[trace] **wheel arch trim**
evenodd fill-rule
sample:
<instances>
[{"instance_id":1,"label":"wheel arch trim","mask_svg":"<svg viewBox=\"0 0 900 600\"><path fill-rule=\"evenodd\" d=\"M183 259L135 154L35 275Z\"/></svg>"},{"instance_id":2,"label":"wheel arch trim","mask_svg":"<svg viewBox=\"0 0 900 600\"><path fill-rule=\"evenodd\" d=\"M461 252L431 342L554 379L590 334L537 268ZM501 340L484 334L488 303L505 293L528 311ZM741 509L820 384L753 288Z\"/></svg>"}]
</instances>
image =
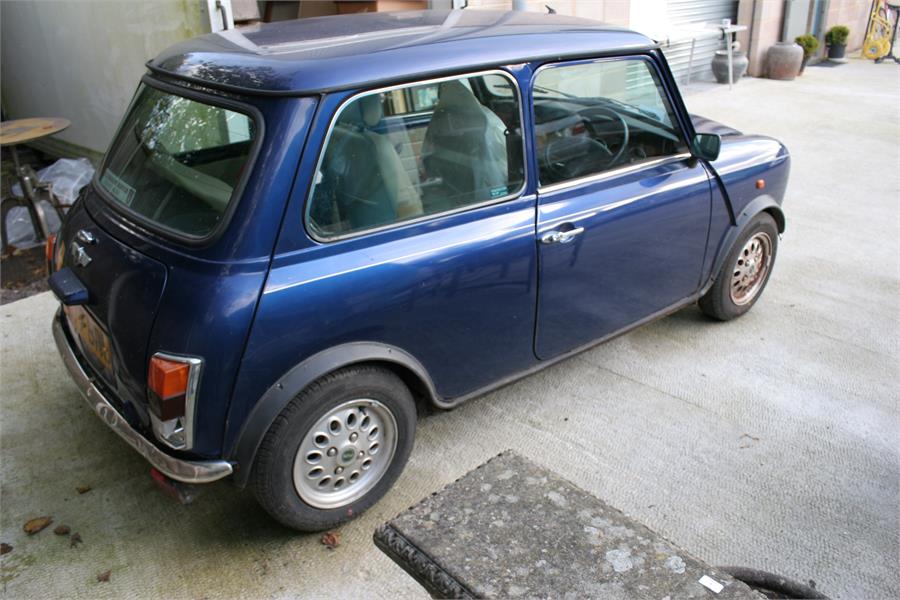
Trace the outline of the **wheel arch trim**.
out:
<instances>
[{"instance_id":1,"label":"wheel arch trim","mask_svg":"<svg viewBox=\"0 0 900 600\"><path fill-rule=\"evenodd\" d=\"M262 396L253 408L244 423L228 455L237 465L233 477L234 484L243 489L248 484L257 452L262 441L275 419L298 393L320 378L339 369L364 363L380 363L403 370L407 376L414 378L418 389L411 389L413 393L424 397L427 402L440 406L442 402L426 369L418 360L406 351L391 345L375 342L352 342L324 350L302 361L283 374ZM407 385L411 382L401 375Z\"/></svg>"},{"instance_id":2,"label":"wheel arch trim","mask_svg":"<svg viewBox=\"0 0 900 600\"><path fill-rule=\"evenodd\" d=\"M721 243L707 280L701 291L701 295L706 293L714 283L724 262L731 251L735 243L741 238L750 222L761 213L765 212L771 215L775 221L778 233L782 234L786 227L786 221L784 213L779 203L770 195L764 194L757 197L745 205L741 211L735 218L735 224L730 229Z\"/></svg>"}]
</instances>

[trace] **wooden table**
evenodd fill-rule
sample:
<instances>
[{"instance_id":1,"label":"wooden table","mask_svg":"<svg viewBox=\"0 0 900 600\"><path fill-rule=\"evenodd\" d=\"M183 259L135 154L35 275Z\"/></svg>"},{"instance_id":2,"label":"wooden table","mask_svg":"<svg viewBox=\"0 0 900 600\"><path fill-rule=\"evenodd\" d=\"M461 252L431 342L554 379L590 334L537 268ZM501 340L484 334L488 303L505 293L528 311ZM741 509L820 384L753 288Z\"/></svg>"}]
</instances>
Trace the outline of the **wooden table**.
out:
<instances>
[{"instance_id":1,"label":"wooden table","mask_svg":"<svg viewBox=\"0 0 900 600\"><path fill-rule=\"evenodd\" d=\"M28 118L0 122L0 146L12 146L36 140L63 131L71 125L70 121L62 118Z\"/></svg>"},{"instance_id":2,"label":"wooden table","mask_svg":"<svg viewBox=\"0 0 900 600\"><path fill-rule=\"evenodd\" d=\"M17 145L37 140L60 132L70 126L70 121L63 118L27 118L0 122L0 146L9 147L13 158L16 176L20 183L33 223L39 225L35 229L39 241L48 237L50 233L45 212L35 195L35 188L37 184L37 179L31 166L21 164L18 156Z\"/></svg>"}]
</instances>

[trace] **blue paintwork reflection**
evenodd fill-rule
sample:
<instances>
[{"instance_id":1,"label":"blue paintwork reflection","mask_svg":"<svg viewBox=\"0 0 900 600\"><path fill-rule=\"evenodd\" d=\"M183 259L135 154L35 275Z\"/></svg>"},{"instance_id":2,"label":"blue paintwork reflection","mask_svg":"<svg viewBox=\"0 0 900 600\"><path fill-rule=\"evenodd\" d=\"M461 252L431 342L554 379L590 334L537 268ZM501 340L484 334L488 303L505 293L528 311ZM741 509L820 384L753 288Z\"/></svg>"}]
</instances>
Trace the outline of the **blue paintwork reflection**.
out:
<instances>
[{"instance_id":1,"label":"blue paintwork reflection","mask_svg":"<svg viewBox=\"0 0 900 600\"><path fill-rule=\"evenodd\" d=\"M261 300L235 393L237 398L259 398L265 389L301 360L329 347L352 341L380 342L408 350L425 366L443 397L453 399L530 366L535 361L531 349L536 293L536 256L534 240L534 196L528 197L344 242L313 246L276 257ZM235 434L252 406L235 404L229 420L229 437Z\"/></svg>"},{"instance_id":2,"label":"blue paintwork reflection","mask_svg":"<svg viewBox=\"0 0 900 600\"><path fill-rule=\"evenodd\" d=\"M540 294L535 347L538 358L549 359L612 333L690 296L698 289L706 245L710 211L710 186L706 169L695 161L684 160L621 176L541 195L538 213L538 235L559 228L583 227L585 231L568 244L540 244Z\"/></svg>"},{"instance_id":3,"label":"blue paintwork reflection","mask_svg":"<svg viewBox=\"0 0 900 600\"><path fill-rule=\"evenodd\" d=\"M194 453L203 456L220 455L225 422L234 383L256 305L262 290L303 142L317 102L311 99L254 99L268 125L261 150L229 225L218 239L200 248L185 248L162 239L123 218L91 189L67 217L60 239L69 244L80 227L91 230L101 240L89 250L95 261L77 274L91 293L92 301L87 307L110 334L113 347L119 352L118 393L122 400L132 407L149 437L146 392L147 364L151 354L161 351L204 357L204 368L196 410L198 414Z\"/></svg>"},{"instance_id":4,"label":"blue paintwork reflection","mask_svg":"<svg viewBox=\"0 0 900 600\"><path fill-rule=\"evenodd\" d=\"M150 63L152 67L181 76L253 90L303 93L357 88L368 83L414 79L421 74L431 75L490 66L519 63L542 56L587 55L612 51L625 53L650 50L655 43L639 33L575 17L522 12L456 10L391 13L369 13L271 23L258 28L243 28L194 38L168 48Z\"/></svg>"}]
</instances>

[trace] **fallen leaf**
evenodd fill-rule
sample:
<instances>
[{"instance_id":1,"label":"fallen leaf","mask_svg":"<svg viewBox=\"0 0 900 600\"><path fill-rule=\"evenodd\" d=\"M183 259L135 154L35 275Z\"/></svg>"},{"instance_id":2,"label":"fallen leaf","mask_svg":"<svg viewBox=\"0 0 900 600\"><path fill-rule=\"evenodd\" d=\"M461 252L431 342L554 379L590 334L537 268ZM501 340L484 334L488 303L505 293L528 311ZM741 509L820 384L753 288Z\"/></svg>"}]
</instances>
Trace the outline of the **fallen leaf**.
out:
<instances>
[{"instance_id":1,"label":"fallen leaf","mask_svg":"<svg viewBox=\"0 0 900 600\"><path fill-rule=\"evenodd\" d=\"M100 582L109 582L111 574L111 572L112 571L108 570L104 572L97 575L97 581Z\"/></svg>"},{"instance_id":2,"label":"fallen leaf","mask_svg":"<svg viewBox=\"0 0 900 600\"><path fill-rule=\"evenodd\" d=\"M69 526L65 525L58 525L54 530L54 534L61 536L69 535L70 531L70 530Z\"/></svg>"},{"instance_id":3,"label":"fallen leaf","mask_svg":"<svg viewBox=\"0 0 900 600\"><path fill-rule=\"evenodd\" d=\"M5 543L0 543L0 555L4 555L12 551L13 550L13 546L9 544Z\"/></svg>"},{"instance_id":4,"label":"fallen leaf","mask_svg":"<svg viewBox=\"0 0 900 600\"><path fill-rule=\"evenodd\" d=\"M83 494L88 492L92 490L92 487L89 485L81 485L76 487L76 490L78 494Z\"/></svg>"},{"instance_id":5,"label":"fallen leaf","mask_svg":"<svg viewBox=\"0 0 900 600\"><path fill-rule=\"evenodd\" d=\"M83 541L79 533L76 532L71 535L70 542L70 547L75 547L79 544L84 542Z\"/></svg>"},{"instance_id":6,"label":"fallen leaf","mask_svg":"<svg viewBox=\"0 0 900 600\"><path fill-rule=\"evenodd\" d=\"M52 516L45 516L32 519L26 522L22 529L29 535L33 535L41 531L53 522Z\"/></svg>"},{"instance_id":7,"label":"fallen leaf","mask_svg":"<svg viewBox=\"0 0 900 600\"><path fill-rule=\"evenodd\" d=\"M335 531L331 531L324 534L321 539L321 543L329 549L333 549L339 546L341 542L340 539L340 533Z\"/></svg>"}]
</instances>

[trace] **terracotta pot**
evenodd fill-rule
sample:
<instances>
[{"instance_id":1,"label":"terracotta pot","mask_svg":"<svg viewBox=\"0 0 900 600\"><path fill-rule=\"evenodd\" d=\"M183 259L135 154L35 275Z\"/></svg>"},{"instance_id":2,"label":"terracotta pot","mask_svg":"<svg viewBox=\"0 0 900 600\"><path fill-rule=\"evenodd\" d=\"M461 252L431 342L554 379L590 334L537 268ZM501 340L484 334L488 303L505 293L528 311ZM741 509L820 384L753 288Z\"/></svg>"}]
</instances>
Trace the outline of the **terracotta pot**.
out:
<instances>
[{"instance_id":1,"label":"terracotta pot","mask_svg":"<svg viewBox=\"0 0 900 600\"><path fill-rule=\"evenodd\" d=\"M711 62L711 67L714 75L718 83L728 83L728 65L727 50L720 50L715 52L715 55ZM737 83L747 70L749 60L744 52L733 51L732 55L733 65L733 82Z\"/></svg>"},{"instance_id":2,"label":"terracotta pot","mask_svg":"<svg viewBox=\"0 0 900 600\"><path fill-rule=\"evenodd\" d=\"M767 57L767 63L768 77L772 79L781 80L791 80L795 78L799 72L804 55L802 47L795 43L791 42L780 42L768 48Z\"/></svg>"}]
</instances>

